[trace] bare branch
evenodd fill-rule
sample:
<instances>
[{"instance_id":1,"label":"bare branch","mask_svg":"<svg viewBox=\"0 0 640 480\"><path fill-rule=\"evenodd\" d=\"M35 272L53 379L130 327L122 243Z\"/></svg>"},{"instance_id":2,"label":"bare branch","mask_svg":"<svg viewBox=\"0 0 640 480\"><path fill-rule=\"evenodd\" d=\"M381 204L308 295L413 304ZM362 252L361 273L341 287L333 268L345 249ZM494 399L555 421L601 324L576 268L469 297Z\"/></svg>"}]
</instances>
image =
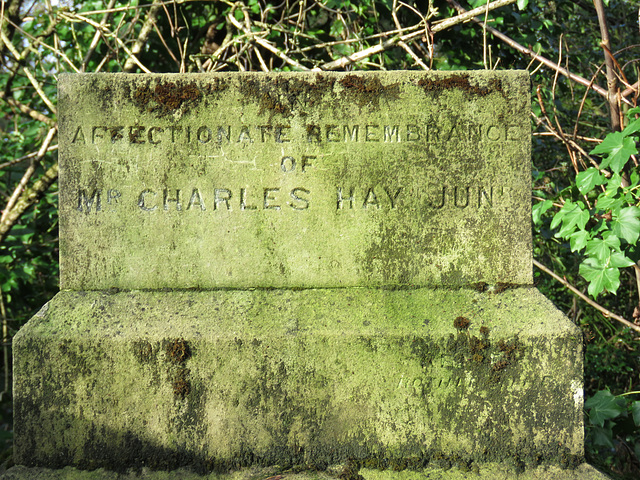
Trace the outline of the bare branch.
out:
<instances>
[{"instance_id":1,"label":"bare branch","mask_svg":"<svg viewBox=\"0 0 640 480\"><path fill-rule=\"evenodd\" d=\"M57 179L58 173L58 164L56 163L46 171L41 178L36 181L31 188L25 189L20 196L13 209L9 212L4 220L0 224L0 243L4 240L13 226L24 213L29 208L38 201L39 201L51 185Z\"/></svg>"},{"instance_id":2,"label":"bare branch","mask_svg":"<svg viewBox=\"0 0 640 480\"><path fill-rule=\"evenodd\" d=\"M609 104L611 123L613 131L621 131L620 107L618 97L619 93L617 77L615 71L609 36L609 32L602 0L594 0L594 4L598 18L601 37L601 45L604 50L608 91L607 99Z\"/></svg>"},{"instance_id":3,"label":"bare branch","mask_svg":"<svg viewBox=\"0 0 640 480\"><path fill-rule=\"evenodd\" d=\"M141 28L140 33L135 43L131 49L130 57L126 61L122 71L126 72L132 72L137 65L140 66L137 57L148 40L149 36L152 31L162 5L162 0L154 0L152 5L148 13L145 21Z\"/></svg>"},{"instance_id":4,"label":"bare branch","mask_svg":"<svg viewBox=\"0 0 640 480\"><path fill-rule=\"evenodd\" d=\"M567 281L556 274L551 270L533 258L533 264L538 268L546 273L562 284L576 295L603 314L607 318L613 318L627 327L632 329L635 331L640 333L640 327L620 316L608 310L581 292Z\"/></svg>"},{"instance_id":5,"label":"bare branch","mask_svg":"<svg viewBox=\"0 0 640 480\"><path fill-rule=\"evenodd\" d=\"M363 60L370 56L381 53L395 46L401 41L406 42L410 42L420 37L424 34L423 29L405 35L397 36L381 44L370 47L361 51L334 61L326 63L312 70L335 70L343 68L349 65ZM486 6L482 6L469 11L452 18L447 19L433 25L431 28L432 33L436 33L456 25L470 20L474 17L486 11L515 3L516 0L497 0Z\"/></svg>"}]
</instances>

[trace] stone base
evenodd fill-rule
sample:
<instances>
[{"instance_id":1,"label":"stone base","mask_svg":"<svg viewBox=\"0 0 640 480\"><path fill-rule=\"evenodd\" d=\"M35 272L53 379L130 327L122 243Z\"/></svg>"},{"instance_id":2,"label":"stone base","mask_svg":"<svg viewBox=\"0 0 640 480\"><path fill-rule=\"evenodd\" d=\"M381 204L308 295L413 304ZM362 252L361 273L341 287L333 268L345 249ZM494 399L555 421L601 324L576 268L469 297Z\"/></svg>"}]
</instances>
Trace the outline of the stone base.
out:
<instances>
[{"instance_id":1,"label":"stone base","mask_svg":"<svg viewBox=\"0 0 640 480\"><path fill-rule=\"evenodd\" d=\"M246 469L224 474L214 473L206 475L199 475L183 469L170 472L154 472L144 468L137 473L131 472L120 474L100 469L89 472L69 467L58 470L39 468L18 467L11 468L6 474L0 476L0 480L135 480L143 479L150 480L262 480L266 479L281 480L354 480L358 477L349 477L341 476L345 469L340 467L321 472L314 471L298 472L283 472L276 467ZM397 471L361 469L356 474L360 476L359 480L531 480L609 480L609 477L587 464L582 464L574 469L562 469L556 466L541 466L519 473L500 464L483 464L470 469L431 467L417 471Z\"/></svg>"},{"instance_id":2,"label":"stone base","mask_svg":"<svg viewBox=\"0 0 640 480\"><path fill-rule=\"evenodd\" d=\"M583 459L582 341L580 331L534 288L495 289L493 293L464 289L388 289L353 289L145 292L60 292L14 338L15 463L32 467L126 470L131 467L168 470L186 466L197 472L227 472L250 466L280 465L282 469L303 468L322 471L333 465L350 461L369 469L371 477L390 475L400 478L427 467L464 468L494 462L521 472L545 464L574 469Z\"/></svg>"}]
</instances>

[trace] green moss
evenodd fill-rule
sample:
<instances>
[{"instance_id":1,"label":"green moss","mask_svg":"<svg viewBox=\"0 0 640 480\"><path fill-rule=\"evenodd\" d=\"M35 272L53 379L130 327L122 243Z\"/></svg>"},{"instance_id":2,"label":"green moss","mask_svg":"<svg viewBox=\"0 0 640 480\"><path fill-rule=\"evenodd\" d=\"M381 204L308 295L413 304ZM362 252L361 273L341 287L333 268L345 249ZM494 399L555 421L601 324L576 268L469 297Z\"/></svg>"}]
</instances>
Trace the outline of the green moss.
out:
<instances>
[{"instance_id":1,"label":"green moss","mask_svg":"<svg viewBox=\"0 0 640 480\"><path fill-rule=\"evenodd\" d=\"M45 318L36 317L16 338L16 456L26 461L52 465L68 463L89 466L154 464L164 469L188 464L223 471L249 465L315 466L319 468L347 461L399 470L436 465L470 469L474 462L499 461L528 466L546 463L573 465L581 456L581 409L573 400L573 384L580 375L575 329L533 289L513 288L498 296L469 289L406 289L298 290L135 292L63 292L51 302ZM451 319L463 316L472 320L466 330L457 330ZM103 319L118 311L120 324ZM125 321L122 311L136 321Z\"/></svg>"}]
</instances>

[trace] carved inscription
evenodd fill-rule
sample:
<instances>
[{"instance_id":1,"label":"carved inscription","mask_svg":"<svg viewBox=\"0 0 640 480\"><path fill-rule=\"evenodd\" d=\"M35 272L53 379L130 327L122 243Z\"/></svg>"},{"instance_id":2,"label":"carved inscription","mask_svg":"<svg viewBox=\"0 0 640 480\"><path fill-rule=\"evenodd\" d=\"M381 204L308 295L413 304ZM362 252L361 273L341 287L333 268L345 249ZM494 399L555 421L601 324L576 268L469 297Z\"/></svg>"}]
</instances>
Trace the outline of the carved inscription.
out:
<instances>
[{"instance_id":1,"label":"carved inscription","mask_svg":"<svg viewBox=\"0 0 640 480\"><path fill-rule=\"evenodd\" d=\"M105 202L111 209L127 201L134 201L138 208L143 212L170 211L246 211L304 211L312 209L314 195L309 188L301 186L288 190L277 187L254 188L221 186L207 189L197 188L173 188L143 189L135 198L125 199L117 188L78 189L77 194L77 211L85 213L97 213L103 211ZM327 203L333 204L336 211L345 210L391 210L408 207L413 208L419 207L436 210L442 209L446 206L458 209L493 208L497 200L506 194L505 188L493 186L445 186L428 189L424 192L410 191L401 186L374 185L376 186L336 186L334 192L315 192L319 196L324 196L326 201L331 195L333 200Z\"/></svg>"},{"instance_id":2,"label":"carved inscription","mask_svg":"<svg viewBox=\"0 0 640 480\"><path fill-rule=\"evenodd\" d=\"M267 143L285 144L294 141L318 144L328 143L437 143L458 142L469 143L485 141L494 142L516 142L522 134L518 125L457 123L444 127L435 123L429 124L398 124L390 125L369 123L365 124L340 125L334 124L306 124L298 138L294 138L290 125L189 125L185 126L169 125L111 125L75 126L71 144L96 144L125 142L132 145L189 144L212 144L216 145Z\"/></svg>"}]
</instances>

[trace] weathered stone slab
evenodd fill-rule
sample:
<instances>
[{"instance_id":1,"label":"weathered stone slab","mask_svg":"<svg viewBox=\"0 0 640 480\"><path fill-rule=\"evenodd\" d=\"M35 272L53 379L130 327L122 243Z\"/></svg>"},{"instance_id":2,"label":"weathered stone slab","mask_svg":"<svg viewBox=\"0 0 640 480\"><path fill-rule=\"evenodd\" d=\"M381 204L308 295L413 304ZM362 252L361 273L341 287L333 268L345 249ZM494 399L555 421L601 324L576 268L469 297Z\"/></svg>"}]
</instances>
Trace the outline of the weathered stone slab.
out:
<instances>
[{"instance_id":1,"label":"weathered stone slab","mask_svg":"<svg viewBox=\"0 0 640 480\"><path fill-rule=\"evenodd\" d=\"M62 289L269 287L330 287L402 285L462 285L477 282L531 284L529 75L525 72L381 72L377 73L156 75L95 74L59 76L60 152L60 256Z\"/></svg>"},{"instance_id":2,"label":"weathered stone slab","mask_svg":"<svg viewBox=\"0 0 640 480\"><path fill-rule=\"evenodd\" d=\"M297 465L320 469L351 460L369 468L410 469L447 465L460 466L497 462L518 469L544 464L572 467L580 463L583 453L582 342L580 332L534 288L521 287L494 294L467 289L382 289L228 290L208 292L61 292L14 337L15 463L30 466L125 469L144 466L164 470L187 465L205 471L272 465L289 468Z\"/></svg>"},{"instance_id":3,"label":"weathered stone slab","mask_svg":"<svg viewBox=\"0 0 640 480\"><path fill-rule=\"evenodd\" d=\"M186 469L167 472L153 471L147 468L121 473L99 469L91 471L83 471L69 467L58 470L39 468L13 467L4 475L0 475L0 480L136 480L142 479L149 480L261 480L277 476L281 480L344 480L346 471L354 469L347 465L335 465L330 472L308 471L293 471L276 467L240 469L229 473L214 473L200 475ZM453 468L431 467L414 471L398 471L363 469L356 470L363 480L459 480L608 480L609 478L588 464L582 464L576 468L566 469L555 466L543 466L522 470L495 463L475 465L470 468L451 467Z\"/></svg>"}]
</instances>

